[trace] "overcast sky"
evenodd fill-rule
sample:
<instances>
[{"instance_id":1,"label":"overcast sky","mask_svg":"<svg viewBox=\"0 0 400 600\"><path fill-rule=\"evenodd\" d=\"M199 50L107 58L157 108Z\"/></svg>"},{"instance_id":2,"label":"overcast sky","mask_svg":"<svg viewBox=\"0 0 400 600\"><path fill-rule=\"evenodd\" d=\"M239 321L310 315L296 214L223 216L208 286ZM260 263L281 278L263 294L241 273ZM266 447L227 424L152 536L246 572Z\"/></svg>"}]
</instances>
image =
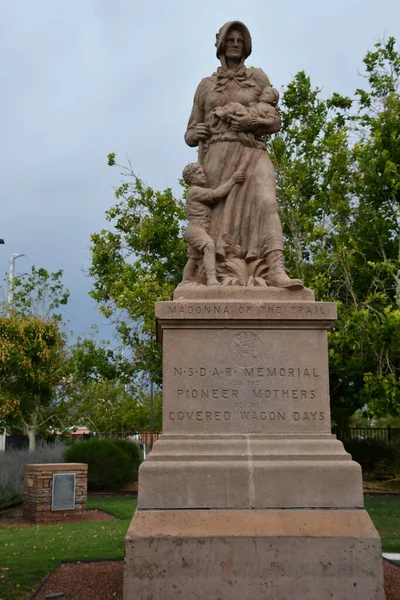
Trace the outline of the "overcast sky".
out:
<instances>
[{"instance_id":1,"label":"overcast sky","mask_svg":"<svg viewBox=\"0 0 400 600\"><path fill-rule=\"evenodd\" d=\"M1 203L0 235L7 243L0 247L0 274L7 273L9 256L16 251L28 256L17 260L17 272L28 271L32 264L53 271L63 268L65 285L72 290L66 316L75 334L88 334L91 324L105 322L98 316L95 303L88 297L90 282L84 273L90 263L90 234L107 226L103 214L113 203L113 187L119 183L119 170L107 167L107 153L116 152L121 162L128 155L137 174L153 187L163 189L170 186L179 194L178 179L185 164L195 159L195 150L188 148L183 139L195 89L201 78L210 75L218 66L214 45L216 32L226 21L241 20L249 27L253 41L253 53L246 64L263 68L277 89L288 83L299 70L305 70L327 95L334 91L350 95L361 85L362 58L379 38L392 35L400 42L400 0L279 0L203 0L199 3L188 0L16 0L2 1L0 21L1 88L0 101L1 137L0 177ZM103 326L100 335L105 338L112 336L111 327Z\"/></svg>"}]
</instances>

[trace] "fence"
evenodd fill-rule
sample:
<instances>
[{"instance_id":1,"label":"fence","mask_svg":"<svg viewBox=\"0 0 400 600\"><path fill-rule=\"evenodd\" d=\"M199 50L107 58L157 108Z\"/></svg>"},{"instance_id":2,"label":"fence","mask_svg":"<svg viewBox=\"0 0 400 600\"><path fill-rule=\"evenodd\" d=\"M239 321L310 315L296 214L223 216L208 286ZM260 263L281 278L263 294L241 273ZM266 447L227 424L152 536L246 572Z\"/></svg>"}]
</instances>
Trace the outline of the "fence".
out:
<instances>
[{"instance_id":1,"label":"fence","mask_svg":"<svg viewBox=\"0 0 400 600\"><path fill-rule=\"evenodd\" d=\"M94 434L90 432L86 433L78 432L77 434L63 435L58 435L57 439L62 442L69 441L78 441L94 439L125 439L136 442L141 446L149 447L156 441L158 440L160 433L155 433L145 432L128 435L129 434ZM5 450L18 449L28 449L29 444L28 437L22 434L9 435L7 434L5 438ZM36 438L36 446L42 446L47 445L47 442L38 436Z\"/></svg>"},{"instance_id":2,"label":"fence","mask_svg":"<svg viewBox=\"0 0 400 600\"><path fill-rule=\"evenodd\" d=\"M24 449L28 449L29 445L29 441L27 435L20 434L16 434L8 435L8 433L5 437L5 450L17 449L20 450ZM37 436L36 439L36 445L41 446L46 443L42 439Z\"/></svg>"},{"instance_id":3,"label":"fence","mask_svg":"<svg viewBox=\"0 0 400 600\"><path fill-rule=\"evenodd\" d=\"M332 431L341 441L350 439L367 440L372 440L384 444L393 444L400 445L400 428L393 428L389 426L385 428L362 427L350 428L345 428L333 427Z\"/></svg>"},{"instance_id":4,"label":"fence","mask_svg":"<svg viewBox=\"0 0 400 600\"><path fill-rule=\"evenodd\" d=\"M77 432L66 435L61 435L57 437L62 441L69 440L75 441L95 439L123 439L135 442L139 444L149 444L153 443L158 440L160 433L149 433L151 432L134 433L130 434L126 433L114 433L110 434L98 433L81 433Z\"/></svg>"}]
</instances>

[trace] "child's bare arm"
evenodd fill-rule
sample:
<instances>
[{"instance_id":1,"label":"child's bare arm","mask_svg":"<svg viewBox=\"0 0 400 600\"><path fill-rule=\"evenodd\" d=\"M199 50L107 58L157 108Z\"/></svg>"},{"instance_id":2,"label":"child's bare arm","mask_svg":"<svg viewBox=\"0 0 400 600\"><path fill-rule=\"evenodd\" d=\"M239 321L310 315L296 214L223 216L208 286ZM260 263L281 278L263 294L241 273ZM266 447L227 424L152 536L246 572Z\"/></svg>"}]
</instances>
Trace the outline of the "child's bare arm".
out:
<instances>
[{"instance_id":1,"label":"child's bare arm","mask_svg":"<svg viewBox=\"0 0 400 600\"><path fill-rule=\"evenodd\" d=\"M190 194L190 200L207 204L212 203L218 200L227 196L235 183L240 183L244 181L244 172L236 172L229 180L217 188L215 189L207 188L203 188L198 186L194 186L189 189L188 196L188 200Z\"/></svg>"},{"instance_id":2,"label":"child's bare arm","mask_svg":"<svg viewBox=\"0 0 400 600\"><path fill-rule=\"evenodd\" d=\"M242 183L244 180L244 173L239 171L234 173L232 177L226 182L217 188L213 190L214 198L215 200L223 198L227 196L231 190L233 186L237 183Z\"/></svg>"}]
</instances>

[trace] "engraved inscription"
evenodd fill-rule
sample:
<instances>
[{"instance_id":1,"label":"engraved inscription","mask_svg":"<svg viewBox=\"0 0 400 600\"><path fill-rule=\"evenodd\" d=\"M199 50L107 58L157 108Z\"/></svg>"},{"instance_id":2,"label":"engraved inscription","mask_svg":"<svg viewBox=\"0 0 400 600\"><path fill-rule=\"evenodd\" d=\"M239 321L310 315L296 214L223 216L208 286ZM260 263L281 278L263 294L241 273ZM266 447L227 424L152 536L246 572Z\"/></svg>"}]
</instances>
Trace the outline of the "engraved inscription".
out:
<instances>
[{"instance_id":1,"label":"engraved inscription","mask_svg":"<svg viewBox=\"0 0 400 600\"><path fill-rule=\"evenodd\" d=\"M258 420L283 421L292 419L294 421L325 421L325 416L323 411L315 411L301 412L295 411L289 415L285 412L275 412L257 411L251 410L253 411L240 411L241 419L244 420Z\"/></svg>"},{"instance_id":2,"label":"engraved inscription","mask_svg":"<svg viewBox=\"0 0 400 600\"><path fill-rule=\"evenodd\" d=\"M325 417L324 412L311 411L309 412L294 412L293 415L294 421L317 421L315 420L324 421Z\"/></svg>"},{"instance_id":3,"label":"engraved inscription","mask_svg":"<svg viewBox=\"0 0 400 600\"><path fill-rule=\"evenodd\" d=\"M170 411L168 416L171 421L176 421L174 420L182 421L186 420L207 421L229 421L231 417L231 413L227 411Z\"/></svg>"},{"instance_id":4,"label":"engraved inscription","mask_svg":"<svg viewBox=\"0 0 400 600\"><path fill-rule=\"evenodd\" d=\"M291 413L284 411L263 411L247 410L249 411L240 410L240 419L246 421L252 420L271 421L292 421L296 422L301 421L325 421L325 413L322 411L295 411ZM230 421L232 414L228 411L171 411L167 414L170 421L182 421L186 420L191 421Z\"/></svg>"},{"instance_id":5,"label":"engraved inscription","mask_svg":"<svg viewBox=\"0 0 400 600\"><path fill-rule=\"evenodd\" d=\"M282 421L286 421L286 412L272 412L274 411L268 412L262 411L257 413L256 411L241 411L240 414L242 420L256 420L261 419L259 420Z\"/></svg>"},{"instance_id":6,"label":"engraved inscription","mask_svg":"<svg viewBox=\"0 0 400 600\"><path fill-rule=\"evenodd\" d=\"M316 397L316 391L313 389L309 390L303 389L251 389L251 398L257 400L276 400L280 401L289 400L314 400ZM235 389L216 389L181 388L176 389L176 397L181 400L213 400L225 399L227 400L239 398L239 391Z\"/></svg>"},{"instance_id":7,"label":"engraved inscription","mask_svg":"<svg viewBox=\"0 0 400 600\"><path fill-rule=\"evenodd\" d=\"M177 397L180 399L233 399L238 397L238 390L222 389L177 389Z\"/></svg>"},{"instance_id":8,"label":"engraved inscription","mask_svg":"<svg viewBox=\"0 0 400 600\"><path fill-rule=\"evenodd\" d=\"M169 313L176 315L221 315L219 314L229 315L230 313L229 307L226 305L199 305L195 306L188 304L186 305L176 306L169 306Z\"/></svg>"},{"instance_id":9,"label":"engraved inscription","mask_svg":"<svg viewBox=\"0 0 400 600\"><path fill-rule=\"evenodd\" d=\"M255 376L260 377L305 377L309 378L314 377L319 377L319 376L315 368L297 368L291 367L287 368L269 367L259 367L255 368L245 368L245 375L249 377Z\"/></svg>"},{"instance_id":10,"label":"engraved inscription","mask_svg":"<svg viewBox=\"0 0 400 600\"><path fill-rule=\"evenodd\" d=\"M279 389L254 390L253 388L252 392L254 398L261 399L266 399L283 400L287 399L300 400L315 399L316 395L314 390L285 389L277 390Z\"/></svg>"},{"instance_id":11,"label":"engraved inscription","mask_svg":"<svg viewBox=\"0 0 400 600\"><path fill-rule=\"evenodd\" d=\"M323 303L319 304L316 303L315 305L302 306L300 305L292 305L290 308L292 315L306 316L321 315L323 316L327 314Z\"/></svg>"},{"instance_id":12,"label":"engraved inscription","mask_svg":"<svg viewBox=\"0 0 400 600\"><path fill-rule=\"evenodd\" d=\"M327 353L326 341L317 328L277 330L273 327L251 329L247 322L243 329L239 328L232 329L231 317L216 333L198 327L195 332L186 329L178 336L173 328L167 335L172 360L165 362L164 410L164 432L169 433L181 432L228 433L269 433L328 432L330 424L328 374L324 366ZM292 302L264 304L264 319L276 319L276 313L268 315L269 308L282 312L282 318L290 317ZM247 303L228 305L232 315L242 307L243 315L247 318ZM257 310L259 315L263 303L256 303L249 310ZM304 303L300 308L307 312L308 305ZM308 316L309 321L318 317Z\"/></svg>"},{"instance_id":13,"label":"engraved inscription","mask_svg":"<svg viewBox=\"0 0 400 600\"><path fill-rule=\"evenodd\" d=\"M260 307L263 312L268 315L276 315L280 316L282 313L282 307L279 305L271 305L267 306L262 306Z\"/></svg>"},{"instance_id":14,"label":"engraved inscription","mask_svg":"<svg viewBox=\"0 0 400 600\"><path fill-rule=\"evenodd\" d=\"M230 368L221 368L219 369L215 367L213 368L199 367L201 368L189 367L186 369L174 367L173 374L175 376L185 376L192 377L196 376L205 377L205 376L218 377L222 376L231 377L237 374L237 370Z\"/></svg>"},{"instance_id":15,"label":"engraved inscription","mask_svg":"<svg viewBox=\"0 0 400 600\"><path fill-rule=\"evenodd\" d=\"M243 375L247 377L256 377L260 378L267 377L278 377L282 378L286 377L311 378L318 378L319 374L315 368L307 367L278 367L274 366L268 367L242 367L240 370L226 367L222 368L212 367L214 368L198 367L189 367L185 369L181 367L173 366L173 375L181 377L186 376L190 377L197 376L204 377L208 376L215 377L232 377L238 375Z\"/></svg>"},{"instance_id":16,"label":"engraved inscription","mask_svg":"<svg viewBox=\"0 0 400 600\"><path fill-rule=\"evenodd\" d=\"M211 317L239 315L245 317L253 318L258 315L263 318L298 318L314 316L318 318L328 316L330 305L326 306L326 303L308 302L282 305L278 303L262 303L254 305L237 303L231 305L220 302L213 304L209 302L203 304L199 303L194 303L186 302L182 304L169 304L168 309L168 315L173 316Z\"/></svg>"}]
</instances>

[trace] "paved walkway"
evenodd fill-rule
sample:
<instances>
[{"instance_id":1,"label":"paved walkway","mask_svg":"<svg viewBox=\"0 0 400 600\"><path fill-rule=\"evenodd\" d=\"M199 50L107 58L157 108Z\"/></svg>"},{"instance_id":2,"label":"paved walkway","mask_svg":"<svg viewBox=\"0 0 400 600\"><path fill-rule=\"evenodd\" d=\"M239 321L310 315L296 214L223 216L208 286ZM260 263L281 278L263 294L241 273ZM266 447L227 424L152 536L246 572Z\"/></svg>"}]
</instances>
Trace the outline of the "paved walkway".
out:
<instances>
[{"instance_id":1,"label":"paved walkway","mask_svg":"<svg viewBox=\"0 0 400 600\"><path fill-rule=\"evenodd\" d=\"M390 561L395 562L400 564L400 553L384 553L382 554L383 558L384 558Z\"/></svg>"}]
</instances>

